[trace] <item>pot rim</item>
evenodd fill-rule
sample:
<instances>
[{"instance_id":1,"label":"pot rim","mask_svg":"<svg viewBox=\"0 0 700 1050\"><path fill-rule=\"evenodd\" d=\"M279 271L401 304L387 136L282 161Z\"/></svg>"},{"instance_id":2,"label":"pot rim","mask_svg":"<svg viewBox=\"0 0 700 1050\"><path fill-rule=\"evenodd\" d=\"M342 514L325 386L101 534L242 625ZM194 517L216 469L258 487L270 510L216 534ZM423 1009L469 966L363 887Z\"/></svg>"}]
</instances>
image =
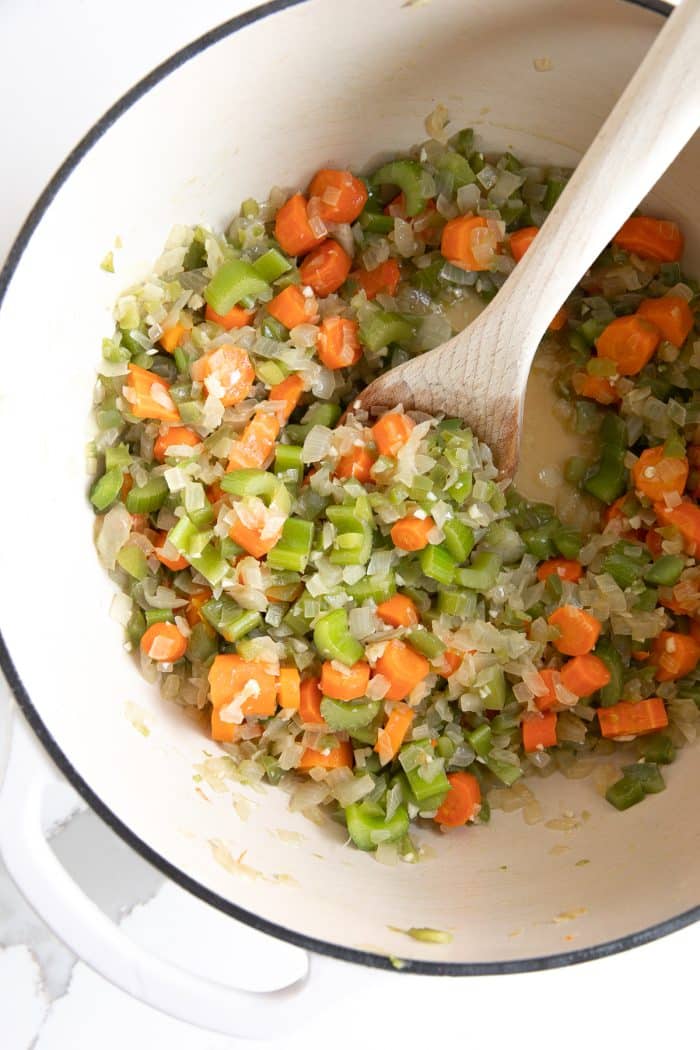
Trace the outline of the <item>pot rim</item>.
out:
<instances>
[{"instance_id":1,"label":"pot rim","mask_svg":"<svg viewBox=\"0 0 700 1050\"><path fill-rule=\"evenodd\" d=\"M47 728L23 684L0 631L0 668L16 701L37 737L63 775L97 815L128 845L165 876L210 906L259 931L311 952L366 966L398 972L388 956L335 944L291 930L245 909L213 892L160 855L123 823L81 776ZM15 271L32 236L60 189L87 154L113 124L135 103L172 72L213 45L246 27L284 10L301 5L308 0L271 0L264 4L220 24L177 51L147 74L114 103L80 140L53 175L29 212L0 271L0 309ZM478 976L547 970L601 958L639 946L683 928L700 919L700 905L636 932L594 946L543 956L497 962L444 962L424 960L403 960L402 972L435 976ZM671 15L673 6L663 0L624 0L664 17Z\"/></svg>"}]
</instances>

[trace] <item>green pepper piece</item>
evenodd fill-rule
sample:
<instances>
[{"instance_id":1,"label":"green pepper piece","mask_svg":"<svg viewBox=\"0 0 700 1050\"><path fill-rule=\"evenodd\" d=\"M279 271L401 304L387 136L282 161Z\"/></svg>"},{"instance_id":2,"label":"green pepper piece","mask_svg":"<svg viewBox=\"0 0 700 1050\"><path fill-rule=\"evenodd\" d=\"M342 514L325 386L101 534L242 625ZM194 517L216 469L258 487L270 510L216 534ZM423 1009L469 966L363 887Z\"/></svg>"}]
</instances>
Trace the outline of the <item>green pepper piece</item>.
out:
<instances>
[{"instance_id":1,"label":"green pepper piece","mask_svg":"<svg viewBox=\"0 0 700 1050\"><path fill-rule=\"evenodd\" d=\"M413 218L425 209L427 198L423 193L424 169L417 161L406 159L399 159L388 163L380 167L374 174L371 181L375 186L386 185L393 185L397 187L404 193L406 214L408 218Z\"/></svg>"},{"instance_id":2,"label":"green pepper piece","mask_svg":"<svg viewBox=\"0 0 700 1050\"><path fill-rule=\"evenodd\" d=\"M638 753L645 761L656 765L673 763L677 751L670 738L662 733L657 733L646 736L638 737L636 743Z\"/></svg>"},{"instance_id":3,"label":"green pepper piece","mask_svg":"<svg viewBox=\"0 0 700 1050\"><path fill-rule=\"evenodd\" d=\"M350 666L362 659L364 655L363 646L350 634L347 611L343 609L334 609L319 618L314 628L314 643L322 658L328 660L337 660Z\"/></svg>"},{"instance_id":4,"label":"green pepper piece","mask_svg":"<svg viewBox=\"0 0 700 1050\"><path fill-rule=\"evenodd\" d=\"M365 208L359 218L359 223L362 228L369 233L373 233L385 235L393 231L395 223L393 217L382 213Z\"/></svg>"},{"instance_id":5,"label":"green pepper piece","mask_svg":"<svg viewBox=\"0 0 700 1050\"><path fill-rule=\"evenodd\" d=\"M472 128L464 128L453 135L449 140L450 147L467 158L472 153L474 141L474 132Z\"/></svg>"},{"instance_id":6,"label":"green pepper piece","mask_svg":"<svg viewBox=\"0 0 700 1050\"><path fill-rule=\"evenodd\" d=\"M107 509L118 497L123 483L123 473L121 467L113 467L93 484L90 494L90 500L97 511L101 512Z\"/></svg>"},{"instance_id":7,"label":"green pepper piece","mask_svg":"<svg viewBox=\"0 0 700 1050\"><path fill-rule=\"evenodd\" d=\"M603 637L598 643L595 648L594 654L602 660L610 673L611 677L610 682L599 691L600 706L605 707L614 706L622 699L624 680L624 666L620 654L611 641Z\"/></svg>"},{"instance_id":8,"label":"green pepper piece","mask_svg":"<svg viewBox=\"0 0 700 1050\"><path fill-rule=\"evenodd\" d=\"M651 762L642 762L621 767L624 775L638 780L642 784L645 794L651 794L658 793L664 790L666 785L660 772L657 765Z\"/></svg>"},{"instance_id":9,"label":"green pepper piece","mask_svg":"<svg viewBox=\"0 0 700 1050\"><path fill-rule=\"evenodd\" d=\"M581 532L577 529L560 525L553 531L552 538L555 546L562 557L569 559L577 559L584 541Z\"/></svg>"},{"instance_id":10,"label":"green pepper piece","mask_svg":"<svg viewBox=\"0 0 700 1050\"><path fill-rule=\"evenodd\" d=\"M321 701L320 710L323 718L331 730L338 731L346 731L354 734L358 730L365 728L372 723L379 713L381 706L380 701L339 701L325 696Z\"/></svg>"},{"instance_id":11,"label":"green pepper piece","mask_svg":"<svg viewBox=\"0 0 700 1050\"><path fill-rule=\"evenodd\" d=\"M217 314L224 316L243 299L249 297L256 298L270 287L267 282L263 279L252 265L240 259L234 259L223 263L204 290L204 298Z\"/></svg>"},{"instance_id":12,"label":"green pepper piece","mask_svg":"<svg viewBox=\"0 0 700 1050\"><path fill-rule=\"evenodd\" d=\"M409 820L406 806L399 806L391 818L387 818L385 812L378 803L365 801L353 804L345 808L345 817L349 834L356 846L363 850L374 850L380 844L399 840L408 832Z\"/></svg>"},{"instance_id":13,"label":"green pepper piece","mask_svg":"<svg viewBox=\"0 0 700 1050\"><path fill-rule=\"evenodd\" d=\"M640 545L635 545L622 541L613 545L608 549L601 565L602 571L609 574L621 588L626 589L641 578L649 561L649 556L645 548Z\"/></svg>"},{"instance_id":14,"label":"green pepper piece","mask_svg":"<svg viewBox=\"0 0 700 1050\"><path fill-rule=\"evenodd\" d=\"M644 787L639 779L627 776L624 776L609 787L605 796L607 801L611 803L616 809L622 811L627 809L643 800L645 796Z\"/></svg>"}]
</instances>

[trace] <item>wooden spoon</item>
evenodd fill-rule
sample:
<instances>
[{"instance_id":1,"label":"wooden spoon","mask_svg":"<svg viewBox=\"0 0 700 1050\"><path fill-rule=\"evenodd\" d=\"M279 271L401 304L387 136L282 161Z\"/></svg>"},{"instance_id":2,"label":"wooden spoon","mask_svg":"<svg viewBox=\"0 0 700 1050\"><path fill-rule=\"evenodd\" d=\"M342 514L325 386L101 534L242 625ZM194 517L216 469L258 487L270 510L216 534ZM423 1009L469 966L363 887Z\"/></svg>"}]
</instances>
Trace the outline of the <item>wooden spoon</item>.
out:
<instances>
[{"instance_id":1,"label":"wooden spoon","mask_svg":"<svg viewBox=\"0 0 700 1050\"><path fill-rule=\"evenodd\" d=\"M395 368L372 382L358 398L363 408L372 412L401 405L405 408L462 418L491 449L503 477L512 477L517 467L525 390L532 361L543 334L572 289L695 132L700 121L700 0L684 0L665 25L623 94L576 169L559 200L526 253L495 298L468 328L442 345Z\"/></svg>"}]
</instances>

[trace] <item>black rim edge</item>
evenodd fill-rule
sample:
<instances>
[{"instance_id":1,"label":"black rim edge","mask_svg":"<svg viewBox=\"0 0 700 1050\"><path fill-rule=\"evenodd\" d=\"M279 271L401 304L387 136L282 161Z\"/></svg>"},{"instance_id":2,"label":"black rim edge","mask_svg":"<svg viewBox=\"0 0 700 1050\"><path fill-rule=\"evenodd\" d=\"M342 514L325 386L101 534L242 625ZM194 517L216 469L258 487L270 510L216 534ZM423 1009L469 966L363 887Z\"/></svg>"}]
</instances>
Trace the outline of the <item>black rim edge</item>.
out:
<instances>
[{"instance_id":1,"label":"black rim edge","mask_svg":"<svg viewBox=\"0 0 700 1050\"><path fill-rule=\"evenodd\" d=\"M215 909L266 934L306 950L348 962L387 970L432 976L479 976L547 970L594 960L634 948L679 930L700 919L700 906L638 932L588 948L571 950L547 956L489 963L450 963L401 959L401 971L397 970L389 956L321 941L269 921L232 903L193 879L156 852L116 816L79 774L46 727L23 685L0 631L0 667L17 703L40 742L63 775L102 820L146 861L175 883ZM51 178L29 213L12 246L0 273L0 307L19 262L32 235L56 195L82 159L119 117L165 77L189 60L226 37L271 15L302 4L308 0L271 0L265 4L227 21L207 32L166 59L132 87L100 118L77 144ZM674 8L664 0L625 0L667 18Z\"/></svg>"}]
</instances>

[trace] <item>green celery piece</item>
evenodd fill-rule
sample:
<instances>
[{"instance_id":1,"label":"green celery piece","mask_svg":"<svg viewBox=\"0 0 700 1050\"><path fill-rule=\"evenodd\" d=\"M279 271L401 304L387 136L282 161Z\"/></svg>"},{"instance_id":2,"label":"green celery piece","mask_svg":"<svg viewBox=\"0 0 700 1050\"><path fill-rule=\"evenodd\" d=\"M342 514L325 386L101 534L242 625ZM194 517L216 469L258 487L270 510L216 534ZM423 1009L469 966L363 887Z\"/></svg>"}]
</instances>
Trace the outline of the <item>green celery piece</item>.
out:
<instances>
[{"instance_id":1,"label":"green celery piece","mask_svg":"<svg viewBox=\"0 0 700 1050\"><path fill-rule=\"evenodd\" d=\"M347 592L359 602L372 599L378 604L396 593L396 585L394 573L385 576L371 575L365 577L357 583L346 587Z\"/></svg>"},{"instance_id":2,"label":"green celery piece","mask_svg":"<svg viewBox=\"0 0 700 1050\"><path fill-rule=\"evenodd\" d=\"M359 218L359 224L367 233L375 233L385 235L393 231L395 223L393 217L370 209L366 207L361 214Z\"/></svg>"},{"instance_id":3,"label":"green celery piece","mask_svg":"<svg viewBox=\"0 0 700 1050\"><path fill-rule=\"evenodd\" d=\"M376 310L369 314L360 325L359 332L360 340L370 352L374 353L393 343L402 343L410 340L413 336L413 325L398 313L380 310Z\"/></svg>"},{"instance_id":4,"label":"green celery piece","mask_svg":"<svg viewBox=\"0 0 700 1050\"><path fill-rule=\"evenodd\" d=\"M551 210L554 206L566 185L566 180L559 178L549 178L547 181L545 195L543 202L543 206L547 211Z\"/></svg>"},{"instance_id":5,"label":"green celery piece","mask_svg":"<svg viewBox=\"0 0 700 1050\"><path fill-rule=\"evenodd\" d=\"M126 637L129 643L134 647L138 646L142 636L146 629L146 622L144 614L142 610L134 606L125 631Z\"/></svg>"},{"instance_id":6,"label":"green celery piece","mask_svg":"<svg viewBox=\"0 0 700 1050\"><path fill-rule=\"evenodd\" d=\"M641 578L649 561L648 551L640 545L634 545L621 540L607 549L606 554L601 565L602 571L609 574L621 588L625 589L629 587Z\"/></svg>"},{"instance_id":7,"label":"green celery piece","mask_svg":"<svg viewBox=\"0 0 700 1050\"><path fill-rule=\"evenodd\" d=\"M211 543L207 543L199 553L192 552L187 556L193 568L203 576L213 586L219 583L223 578L228 570L228 565L215 546Z\"/></svg>"},{"instance_id":8,"label":"green celery piece","mask_svg":"<svg viewBox=\"0 0 700 1050\"><path fill-rule=\"evenodd\" d=\"M302 479L304 471L304 465L302 457L302 446L296 445L287 445L277 444L275 452L274 471L276 475L281 475L295 473L297 483Z\"/></svg>"},{"instance_id":9,"label":"green celery piece","mask_svg":"<svg viewBox=\"0 0 700 1050\"><path fill-rule=\"evenodd\" d=\"M261 279L266 283L271 284L285 273L292 269L292 262L276 248L270 248L252 264L253 268Z\"/></svg>"},{"instance_id":10,"label":"green celery piece","mask_svg":"<svg viewBox=\"0 0 700 1050\"><path fill-rule=\"evenodd\" d=\"M378 701L339 701L325 696L320 705L321 715L331 730L338 731L346 731L352 733L358 730L365 728L372 723L379 713L382 704Z\"/></svg>"},{"instance_id":11,"label":"green celery piece","mask_svg":"<svg viewBox=\"0 0 700 1050\"><path fill-rule=\"evenodd\" d=\"M275 475L261 469L253 468L241 468L225 474L221 480L220 486L223 491L238 498L253 497L264 497L270 503L281 488L282 483Z\"/></svg>"},{"instance_id":12,"label":"green celery piece","mask_svg":"<svg viewBox=\"0 0 700 1050\"><path fill-rule=\"evenodd\" d=\"M453 756L457 747L450 737L445 735L438 738L436 749L438 756L444 759L448 762Z\"/></svg>"},{"instance_id":13,"label":"green celery piece","mask_svg":"<svg viewBox=\"0 0 700 1050\"><path fill-rule=\"evenodd\" d=\"M373 530L367 521L360 519L354 507L341 506L329 506L326 511L326 515L336 528L336 535L332 552L329 557L331 563L341 565L361 565L367 562L372 552L373 538Z\"/></svg>"},{"instance_id":14,"label":"green celery piece","mask_svg":"<svg viewBox=\"0 0 700 1050\"><path fill-rule=\"evenodd\" d=\"M248 634L253 630L263 626L263 621L260 613L254 610L239 610L239 612L231 619L221 625L219 632L226 641L232 643L237 642Z\"/></svg>"},{"instance_id":15,"label":"green celery piece","mask_svg":"<svg viewBox=\"0 0 700 1050\"><path fill-rule=\"evenodd\" d=\"M437 604L438 612L447 615L470 619L474 618L476 613L477 597L473 591L463 590L451 590L440 587Z\"/></svg>"},{"instance_id":16,"label":"green celery piece","mask_svg":"<svg viewBox=\"0 0 700 1050\"><path fill-rule=\"evenodd\" d=\"M188 644L187 654L190 660L204 663L212 657L216 653L218 648L215 635L206 623L200 622L194 625L192 629Z\"/></svg>"},{"instance_id":17,"label":"green celery piece","mask_svg":"<svg viewBox=\"0 0 700 1050\"><path fill-rule=\"evenodd\" d=\"M267 563L272 569L300 572L305 571L311 551L314 527L313 523L297 518L288 518L284 523L280 539L274 548L267 554Z\"/></svg>"},{"instance_id":18,"label":"green celery piece","mask_svg":"<svg viewBox=\"0 0 700 1050\"><path fill-rule=\"evenodd\" d=\"M318 619L314 628L314 643L322 658L328 660L338 660L350 667L364 657L364 647L350 634L349 629L348 615L345 609L333 609Z\"/></svg>"},{"instance_id":19,"label":"green celery piece","mask_svg":"<svg viewBox=\"0 0 700 1050\"><path fill-rule=\"evenodd\" d=\"M117 467L123 468L128 467L132 460L131 454L127 445L121 443L120 445L109 447L105 450L105 464L107 471Z\"/></svg>"},{"instance_id":20,"label":"green celery piece","mask_svg":"<svg viewBox=\"0 0 700 1050\"><path fill-rule=\"evenodd\" d=\"M644 576L645 582L660 586L674 586L678 581L685 566L685 558L674 555L662 555L645 571Z\"/></svg>"},{"instance_id":21,"label":"green celery piece","mask_svg":"<svg viewBox=\"0 0 700 1050\"><path fill-rule=\"evenodd\" d=\"M145 618L146 626L149 627L156 623L167 622L174 623L174 615L172 609L150 609L145 611Z\"/></svg>"},{"instance_id":22,"label":"green celery piece","mask_svg":"<svg viewBox=\"0 0 700 1050\"><path fill-rule=\"evenodd\" d=\"M473 556L469 567L458 569L456 573L457 582L462 586L475 591L482 592L490 590L495 584L501 568L501 559L497 554L481 552Z\"/></svg>"},{"instance_id":23,"label":"green celery piece","mask_svg":"<svg viewBox=\"0 0 700 1050\"><path fill-rule=\"evenodd\" d=\"M163 476L153 476L142 486L134 486L128 494L125 502L127 510L131 513L150 513L159 509L164 504L169 492L167 482Z\"/></svg>"},{"instance_id":24,"label":"green celery piece","mask_svg":"<svg viewBox=\"0 0 700 1050\"><path fill-rule=\"evenodd\" d=\"M405 640L414 649L432 661L440 657L445 650L446 646L438 637L431 632L420 628L415 628L406 633Z\"/></svg>"},{"instance_id":25,"label":"green celery piece","mask_svg":"<svg viewBox=\"0 0 700 1050\"><path fill-rule=\"evenodd\" d=\"M198 530L205 530L214 521L214 514L212 505L204 495L204 490L200 483L198 483L198 496L203 498L203 503L199 506L199 501L194 495L190 496L189 490L185 490L184 503L185 509L188 516Z\"/></svg>"},{"instance_id":26,"label":"green celery piece","mask_svg":"<svg viewBox=\"0 0 700 1050\"><path fill-rule=\"evenodd\" d=\"M494 759L490 757L486 757L486 764L490 771L503 783L507 786L510 786L523 775L523 771L521 767L517 766Z\"/></svg>"},{"instance_id":27,"label":"green celery piece","mask_svg":"<svg viewBox=\"0 0 700 1050\"><path fill-rule=\"evenodd\" d=\"M609 787L605 796L607 801L611 803L616 809L623 811L640 802L645 798L645 792L642 782L637 778L628 776L624 776Z\"/></svg>"},{"instance_id":28,"label":"green celery piece","mask_svg":"<svg viewBox=\"0 0 700 1050\"><path fill-rule=\"evenodd\" d=\"M436 160L435 165L439 172L450 177L452 181L453 192L462 187L475 182L476 177L466 157L457 152L448 151Z\"/></svg>"},{"instance_id":29,"label":"green celery piece","mask_svg":"<svg viewBox=\"0 0 700 1050\"><path fill-rule=\"evenodd\" d=\"M107 509L118 497L123 483L123 475L121 467L113 467L93 484L90 494L90 500L97 511L101 512Z\"/></svg>"},{"instance_id":30,"label":"green celery piece","mask_svg":"<svg viewBox=\"0 0 700 1050\"><path fill-rule=\"evenodd\" d=\"M393 842L401 839L408 832L409 820L406 806L399 806L391 818L387 819L386 814L378 803L366 801L353 804L345 808L345 816L349 835L359 849L372 851L381 843Z\"/></svg>"},{"instance_id":31,"label":"green celery piece","mask_svg":"<svg viewBox=\"0 0 700 1050\"><path fill-rule=\"evenodd\" d=\"M466 499L470 496L473 488L473 475L471 471L467 471L459 475L458 480L448 489L448 494L453 501L459 505L463 504Z\"/></svg>"},{"instance_id":32,"label":"green celery piece","mask_svg":"<svg viewBox=\"0 0 700 1050\"><path fill-rule=\"evenodd\" d=\"M417 161L406 159L399 159L388 163L380 167L373 175L371 181L375 186L386 185L392 185L397 187L404 193L406 213L408 218L413 218L423 211L428 200L423 191L423 183L424 169Z\"/></svg>"},{"instance_id":33,"label":"green celery piece","mask_svg":"<svg viewBox=\"0 0 700 1050\"><path fill-rule=\"evenodd\" d=\"M140 581L144 580L149 574L148 566L146 557L144 553L140 548L133 545L125 545L118 553L116 559L117 563L133 578Z\"/></svg>"},{"instance_id":34,"label":"green celery piece","mask_svg":"<svg viewBox=\"0 0 700 1050\"><path fill-rule=\"evenodd\" d=\"M417 768L404 772L413 796L423 809L426 801L446 794L449 789L450 785L443 768L440 766L431 780L426 780L419 772L422 767Z\"/></svg>"},{"instance_id":35,"label":"green celery piece","mask_svg":"<svg viewBox=\"0 0 700 1050\"><path fill-rule=\"evenodd\" d=\"M419 556L420 567L424 575L447 587L453 582L457 563L445 544L438 545L430 545L421 550Z\"/></svg>"},{"instance_id":36,"label":"green celery piece","mask_svg":"<svg viewBox=\"0 0 700 1050\"><path fill-rule=\"evenodd\" d=\"M309 407L302 420L303 424L327 426L331 428L335 426L339 419L341 414L341 409L339 405L326 402L317 402Z\"/></svg>"},{"instance_id":37,"label":"green celery piece","mask_svg":"<svg viewBox=\"0 0 700 1050\"><path fill-rule=\"evenodd\" d=\"M490 725L486 724L482 724L466 734L467 739L476 754L481 757L486 757L490 752L492 745L491 741L492 735L492 731Z\"/></svg>"},{"instance_id":38,"label":"green celery piece","mask_svg":"<svg viewBox=\"0 0 700 1050\"><path fill-rule=\"evenodd\" d=\"M553 539L553 534L557 527L556 521L550 521L533 528L524 529L520 534L528 553L532 555L538 560L546 560L552 557L557 553Z\"/></svg>"},{"instance_id":39,"label":"green celery piece","mask_svg":"<svg viewBox=\"0 0 700 1050\"><path fill-rule=\"evenodd\" d=\"M223 263L204 290L204 298L214 311L220 315L225 315L244 298L251 297L256 298L270 287L251 264L239 259L234 259Z\"/></svg>"},{"instance_id":40,"label":"green celery piece","mask_svg":"<svg viewBox=\"0 0 700 1050\"><path fill-rule=\"evenodd\" d=\"M459 564L464 563L469 557L474 546L475 539L473 530L459 519L449 519L443 523L442 529L445 538L444 543L448 551Z\"/></svg>"},{"instance_id":41,"label":"green celery piece","mask_svg":"<svg viewBox=\"0 0 700 1050\"><path fill-rule=\"evenodd\" d=\"M656 764L651 762L641 762L621 767L622 771L625 776L638 780L642 784L645 794L651 794L658 793L664 790L666 786L662 776Z\"/></svg>"},{"instance_id":42,"label":"green celery piece","mask_svg":"<svg viewBox=\"0 0 700 1050\"><path fill-rule=\"evenodd\" d=\"M472 128L464 128L453 135L449 140L450 147L467 158L473 151L474 139L474 132Z\"/></svg>"},{"instance_id":43,"label":"green celery piece","mask_svg":"<svg viewBox=\"0 0 700 1050\"><path fill-rule=\"evenodd\" d=\"M475 686L483 700L485 710L501 710L504 706L506 698L506 684L503 669L499 666L494 666L484 670L478 675Z\"/></svg>"}]
</instances>

